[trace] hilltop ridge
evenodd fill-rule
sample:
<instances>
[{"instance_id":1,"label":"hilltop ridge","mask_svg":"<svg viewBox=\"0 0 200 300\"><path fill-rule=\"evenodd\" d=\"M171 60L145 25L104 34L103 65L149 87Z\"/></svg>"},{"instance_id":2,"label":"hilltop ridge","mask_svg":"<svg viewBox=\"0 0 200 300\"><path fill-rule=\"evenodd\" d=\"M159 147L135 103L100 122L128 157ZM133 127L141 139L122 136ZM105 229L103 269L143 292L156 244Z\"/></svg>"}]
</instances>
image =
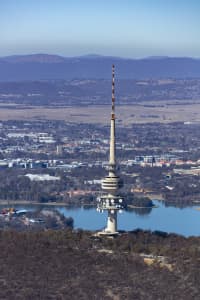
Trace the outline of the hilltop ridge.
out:
<instances>
[{"instance_id":1,"label":"hilltop ridge","mask_svg":"<svg viewBox=\"0 0 200 300\"><path fill-rule=\"evenodd\" d=\"M103 56L96 54L91 54L80 56L70 57L66 57L50 54L38 53L40 54L18 55L0 57L0 81L18 81L25 80L58 79L65 79L69 80L74 79L109 79L110 69L111 65L115 63L117 72L115 76L119 79L143 79L150 78L154 79L159 78L200 78L200 59L188 57L149 57L138 59L125 58L109 56Z\"/></svg>"}]
</instances>

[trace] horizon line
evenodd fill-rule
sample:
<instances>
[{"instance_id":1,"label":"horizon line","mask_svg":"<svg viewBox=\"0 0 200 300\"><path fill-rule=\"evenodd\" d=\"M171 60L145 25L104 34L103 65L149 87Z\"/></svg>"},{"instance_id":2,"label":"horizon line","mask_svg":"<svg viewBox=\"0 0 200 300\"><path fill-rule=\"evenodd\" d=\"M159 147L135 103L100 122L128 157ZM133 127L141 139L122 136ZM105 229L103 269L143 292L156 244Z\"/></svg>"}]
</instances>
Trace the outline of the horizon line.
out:
<instances>
[{"instance_id":1,"label":"horizon line","mask_svg":"<svg viewBox=\"0 0 200 300\"><path fill-rule=\"evenodd\" d=\"M153 55L141 57L130 57L110 55L100 54L94 53L90 53L72 56L67 56L60 54L51 53L39 52L35 52L33 53L29 53L13 54L0 56L0 59L5 58L13 57L30 56L42 55L51 56L56 56L62 58L88 58L96 58L100 57L111 58L115 58L125 60L133 60L152 59L158 59L177 58L181 58L200 59L200 57L194 56L180 56L162 55Z\"/></svg>"}]
</instances>

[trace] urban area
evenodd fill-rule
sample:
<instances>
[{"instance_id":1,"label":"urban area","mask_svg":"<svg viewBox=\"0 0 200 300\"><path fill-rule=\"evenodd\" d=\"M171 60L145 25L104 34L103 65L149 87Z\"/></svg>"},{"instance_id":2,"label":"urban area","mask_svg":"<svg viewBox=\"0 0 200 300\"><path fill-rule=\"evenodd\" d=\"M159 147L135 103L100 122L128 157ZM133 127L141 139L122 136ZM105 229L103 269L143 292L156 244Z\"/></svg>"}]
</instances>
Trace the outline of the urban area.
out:
<instances>
[{"instance_id":1,"label":"urban area","mask_svg":"<svg viewBox=\"0 0 200 300\"><path fill-rule=\"evenodd\" d=\"M95 204L97 194L99 193L101 180L106 173L109 151L109 123L107 126L86 124L75 124L62 121L41 121L28 122L22 121L6 121L0 123L0 137L1 141L0 154L1 181L0 188L1 199L9 201L56 202L77 205ZM132 204L133 199L144 197L163 199L167 205L189 205L198 202L200 190L198 182L200 171L200 137L199 130L200 124L177 123L167 124L155 124L135 124L128 128L117 127L117 156L121 174L125 184L122 192L126 193L128 204Z\"/></svg>"}]
</instances>

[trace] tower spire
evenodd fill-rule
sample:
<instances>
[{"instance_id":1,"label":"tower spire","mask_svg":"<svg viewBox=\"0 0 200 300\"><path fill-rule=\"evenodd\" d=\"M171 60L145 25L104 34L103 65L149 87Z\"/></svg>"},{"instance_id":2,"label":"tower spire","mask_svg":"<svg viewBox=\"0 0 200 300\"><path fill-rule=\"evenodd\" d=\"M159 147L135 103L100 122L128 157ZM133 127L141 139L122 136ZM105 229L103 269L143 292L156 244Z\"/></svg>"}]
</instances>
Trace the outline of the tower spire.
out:
<instances>
[{"instance_id":1,"label":"tower spire","mask_svg":"<svg viewBox=\"0 0 200 300\"><path fill-rule=\"evenodd\" d=\"M112 65L112 98L111 115L111 119L110 136L110 148L109 165L109 169L110 171L114 171L116 166L115 155L115 147L116 149L115 140L115 67L116 66Z\"/></svg>"},{"instance_id":2,"label":"tower spire","mask_svg":"<svg viewBox=\"0 0 200 300\"><path fill-rule=\"evenodd\" d=\"M115 67L116 66L112 65L112 113L111 118L114 119L115 119Z\"/></svg>"}]
</instances>

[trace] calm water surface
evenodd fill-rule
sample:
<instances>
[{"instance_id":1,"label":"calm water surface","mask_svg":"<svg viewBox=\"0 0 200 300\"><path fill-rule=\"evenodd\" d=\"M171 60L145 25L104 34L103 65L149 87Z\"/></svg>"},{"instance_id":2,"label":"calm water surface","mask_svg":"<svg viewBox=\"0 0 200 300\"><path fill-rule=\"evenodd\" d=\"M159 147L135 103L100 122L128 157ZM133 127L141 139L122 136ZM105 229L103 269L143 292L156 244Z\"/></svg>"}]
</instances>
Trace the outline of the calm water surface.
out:
<instances>
[{"instance_id":1,"label":"calm water surface","mask_svg":"<svg viewBox=\"0 0 200 300\"><path fill-rule=\"evenodd\" d=\"M186 236L200 236L200 211L196 210L194 206L185 208L165 207L163 203L155 200L154 199L153 203L159 207L148 210L144 209L138 209L135 211L125 211L121 214L118 214L118 228L122 230L133 230L138 228L150 230L159 230L174 233L180 234ZM99 230L105 227L106 221L107 213L101 213L97 212L95 208L86 209L81 207L82 208L74 208L62 206L57 206L53 207L49 206L45 206L46 208L51 209L57 209L66 216L71 216L74 220L74 228L80 228L90 230ZM19 209L37 209L37 206L27 205L15 205Z\"/></svg>"}]
</instances>

